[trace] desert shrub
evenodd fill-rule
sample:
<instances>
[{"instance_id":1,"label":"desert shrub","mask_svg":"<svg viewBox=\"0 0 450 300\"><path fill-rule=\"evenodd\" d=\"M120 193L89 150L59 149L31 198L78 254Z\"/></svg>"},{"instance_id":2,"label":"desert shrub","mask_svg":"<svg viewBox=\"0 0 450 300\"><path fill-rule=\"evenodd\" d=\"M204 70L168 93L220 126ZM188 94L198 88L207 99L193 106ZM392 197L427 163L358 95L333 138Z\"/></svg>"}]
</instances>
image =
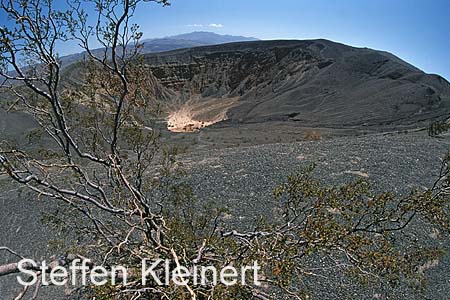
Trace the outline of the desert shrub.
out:
<instances>
[{"instance_id":1,"label":"desert shrub","mask_svg":"<svg viewBox=\"0 0 450 300\"><path fill-rule=\"evenodd\" d=\"M313 140L311 141L317 140L321 140L322 138L321 132L313 130L309 130L305 132L304 136L304 140Z\"/></svg>"},{"instance_id":2,"label":"desert shrub","mask_svg":"<svg viewBox=\"0 0 450 300\"><path fill-rule=\"evenodd\" d=\"M429 124L428 129L428 135L431 137L436 137L443 133L447 132L450 128L450 124L446 122L438 121L437 122L433 122Z\"/></svg>"}]
</instances>

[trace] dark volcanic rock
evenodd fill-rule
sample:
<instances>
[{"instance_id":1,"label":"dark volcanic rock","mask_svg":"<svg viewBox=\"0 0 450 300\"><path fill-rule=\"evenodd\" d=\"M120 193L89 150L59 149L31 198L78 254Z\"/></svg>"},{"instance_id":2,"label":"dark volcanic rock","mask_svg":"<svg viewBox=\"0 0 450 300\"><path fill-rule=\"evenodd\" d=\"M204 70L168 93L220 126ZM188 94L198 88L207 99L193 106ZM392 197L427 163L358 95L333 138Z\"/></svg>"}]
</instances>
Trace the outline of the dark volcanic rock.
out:
<instances>
[{"instance_id":1,"label":"dark volcanic rock","mask_svg":"<svg viewBox=\"0 0 450 300\"><path fill-rule=\"evenodd\" d=\"M201 201L210 201L215 204L229 209L229 220L240 230L250 229L251 224L261 216L272 218L277 216L279 204L272 194L273 188L286 181L288 174L294 173L313 163L318 164L314 176L330 184L337 184L353 181L362 177L373 182L375 190L380 191L390 190L399 195L404 195L415 187L430 187L438 176L441 158L450 147L449 138L433 139L421 133L415 134L373 135L362 137L348 137L317 141L283 144L264 145L217 150L213 152L205 150L185 154L180 159L189 174L186 180L193 188L195 193ZM37 259L49 258L53 253L47 246L48 241L59 236L49 233L48 229L40 225L41 213L51 207L52 202L39 200L35 198L30 199L21 195L15 186L0 177L0 184L3 188L0 198L0 244L11 247L27 256ZM430 280L422 295L404 287L379 286L373 289L348 280L331 269L328 278L309 279L306 283L311 291L313 299L334 300L393 299L397 300L412 299L428 299L438 300L447 299L450 286L448 274L450 267L450 256L446 255L437 265L426 273ZM8 278L0 279L0 299L12 299L19 288L14 275ZM45 289L41 299L50 300L60 300L64 298L58 294L62 289L55 288L51 290ZM419 236L427 235L432 227L428 224L419 223L410 229ZM16 257L2 255L0 259L0 263L16 262ZM450 240L439 241L446 250L450 250Z\"/></svg>"},{"instance_id":2,"label":"dark volcanic rock","mask_svg":"<svg viewBox=\"0 0 450 300\"><path fill-rule=\"evenodd\" d=\"M156 77L168 88L178 92L180 98L186 100L201 96L198 100L215 98L219 102L225 97L238 97L239 101L226 114L232 122L245 123L276 121L295 121L304 126L320 126L333 128L374 126L380 128L402 126L416 127L433 119L442 119L450 116L450 84L440 76L427 74L389 53L365 48L356 48L324 40L311 40L307 41L264 41L237 43L188 49L147 55L146 60L150 64Z\"/></svg>"}]
</instances>

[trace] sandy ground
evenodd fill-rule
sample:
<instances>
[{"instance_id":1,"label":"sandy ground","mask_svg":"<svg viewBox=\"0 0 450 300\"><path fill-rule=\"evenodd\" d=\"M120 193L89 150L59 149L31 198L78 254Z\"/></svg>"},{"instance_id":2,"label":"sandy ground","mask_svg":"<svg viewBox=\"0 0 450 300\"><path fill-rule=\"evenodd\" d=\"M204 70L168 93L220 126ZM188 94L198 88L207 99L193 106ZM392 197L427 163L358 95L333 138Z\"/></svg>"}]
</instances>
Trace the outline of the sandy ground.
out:
<instances>
[{"instance_id":1,"label":"sandy ground","mask_svg":"<svg viewBox=\"0 0 450 300\"><path fill-rule=\"evenodd\" d=\"M168 130L175 132L192 132L200 130L202 128L210 126L219 122L227 120L227 113L230 108L237 104L238 98L215 98L199 101L194 98L181 105L181 107L173 108L170 110L167 118Z\"/></svg>"}]
</instances>

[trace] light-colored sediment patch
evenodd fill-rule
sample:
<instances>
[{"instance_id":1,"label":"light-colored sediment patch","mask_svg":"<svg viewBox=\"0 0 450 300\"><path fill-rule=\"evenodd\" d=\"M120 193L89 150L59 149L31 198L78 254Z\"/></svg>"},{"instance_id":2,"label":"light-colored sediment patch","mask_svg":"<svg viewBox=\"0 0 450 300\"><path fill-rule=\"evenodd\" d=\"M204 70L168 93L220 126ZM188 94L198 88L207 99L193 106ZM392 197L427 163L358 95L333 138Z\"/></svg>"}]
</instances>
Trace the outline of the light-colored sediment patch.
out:
<instances>
[{"instance_id":1,"label":"light-colored sediment patch","mask_svg":"<svg viewBox=\"0 0 450 300\"><path fill-rule=\"evenodd\" d=\"M167 120L169 130L173 132L194 132L211 125L227 119L227 111L236 104L239 98L235 97L233 98L212 98L207 100L203 99L194 99L186 102L179 107L170 110Z\"/></svg>"},{"instance_id":2,"label":"light-colored sediment patch","mask_svg":"<svg viewBox=\"0 0 450 300\"><path fill-rule=\"evenodd\" d=\"M430 269L437 267L439 265L439 261L438 259L434 259L427 262L423 265L418 268L418 272L421 274L424 274L424 272Z\"/></svg>"},{"instance_id":3,"label":"light-colored sediment patch","mask_svg":"<svg viewBox=\"0 0 450 300\"><path fill-rule=\"evenodd\" d=\"M168 122L168 129L173 132L193 132L198 130L202 128L213 124L213 122L207 122L193 119L193 113L189 107L184 106L180 109L169 114L167 122Z\"/></svg>"},{"instance_id":4,"label":"light-colored sediment patch","mask_svg":"<svg viewBox=\"0 0 450 300\"><path fill-rule=\"evenodd\" d=\"M431 233L428 235L432 238L436 240L439 239L440 235L440 231L438 229L434 228L433 228Z\"/></svg>"},{"instance_id":5,"label":"light-colored sediment patch","mask_svg":"<svg viewBox=\"0 0 450 300\"><path fill-rule=\"evenodd\" d=\"M349 170L350 171L345 171L344 174L350 174L359 176L365 178L369 178L369 174L365 172L361 171L357 171Z\"/></svg>"}]
</instances>

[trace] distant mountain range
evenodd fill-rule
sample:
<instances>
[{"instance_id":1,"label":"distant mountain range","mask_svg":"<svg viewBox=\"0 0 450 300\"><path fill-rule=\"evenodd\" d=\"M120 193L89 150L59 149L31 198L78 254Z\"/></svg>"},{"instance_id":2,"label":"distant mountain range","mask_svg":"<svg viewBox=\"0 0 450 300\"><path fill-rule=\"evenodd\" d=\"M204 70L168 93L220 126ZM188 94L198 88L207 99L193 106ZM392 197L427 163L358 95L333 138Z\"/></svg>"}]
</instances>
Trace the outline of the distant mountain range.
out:
<instances>
[{"instance_id":1,"label":"distant mountain range","mask_svg":"<svg viewBox=\"0 0 450 300\"><path fill-rule=\"evenodd\" d=\"M166 39L171 40L179 40L190 41L205 45L212 45L228 43L234 42L253 41L257 41L257 38L240 36L224 35L220 35L215 33L199 31L200 32L195 32L168 37L161 39L156 39L144 40L144 42L156 42L162 41Z\"/></svg>"},{"instance_id":2,"label":"distant mountain range","mask_svg":"<svg viewBox=\"0 0 450 300\"><path fill-rule=\"evenodd\" d=\"M186 48L189 48L201 46L215 45L235 42L256 41L259 39L251 37L224 35L217 34L212 32L205 32L201 31L199 32L195 32L166 37L162 38L148 39L141 41L144 46L141 54L162 52ZM67 66L81 60L86 56L86 52L74 54L61 57L62 65ZM103 48L93 50L94 54L102 55Z\"/></svg>"}]
</instances>

